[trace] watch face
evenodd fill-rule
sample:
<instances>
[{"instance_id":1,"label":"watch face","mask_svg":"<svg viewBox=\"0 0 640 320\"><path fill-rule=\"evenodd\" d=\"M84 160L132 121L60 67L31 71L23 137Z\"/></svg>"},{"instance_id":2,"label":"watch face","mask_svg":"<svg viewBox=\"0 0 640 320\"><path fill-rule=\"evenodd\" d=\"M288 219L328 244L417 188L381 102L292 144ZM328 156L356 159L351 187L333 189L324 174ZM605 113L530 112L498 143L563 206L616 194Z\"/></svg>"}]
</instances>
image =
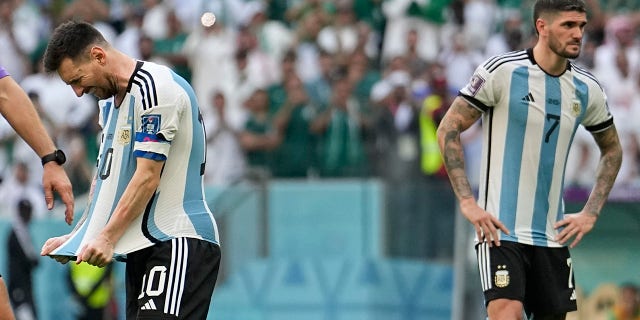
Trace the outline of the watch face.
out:
<instances>
[{"instance_id":1,"label":"watch face","mask_svg":"<svg viewBox=\"0 0 640 320\"><path fill-rule=\"evenodd\" d=\"M64 164L66 161L66 156L62 150L57 150L55 154L56 158L55 162L56 161L59 164Z\"/></svg>"}]
</instances>

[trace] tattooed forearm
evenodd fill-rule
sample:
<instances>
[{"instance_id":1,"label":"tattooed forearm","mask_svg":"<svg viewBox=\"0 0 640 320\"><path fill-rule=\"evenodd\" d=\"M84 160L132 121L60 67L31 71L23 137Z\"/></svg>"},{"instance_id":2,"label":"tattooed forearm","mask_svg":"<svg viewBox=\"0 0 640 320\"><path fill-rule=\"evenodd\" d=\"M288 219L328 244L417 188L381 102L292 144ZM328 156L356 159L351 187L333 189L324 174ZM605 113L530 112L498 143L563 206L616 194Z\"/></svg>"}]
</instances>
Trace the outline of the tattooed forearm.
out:
<instances>
[{"instance_id":1,"label":"tattooed forearm","mask_svg":"<svg viewBox=\"0 0 640 320\"><path fill-rule=\"evenodd\" d=\"M446 168L451 170L458 169L464 169L465 166L462 145L460 141L460 132L454 129L449 131L445 133L444 152L444 160Z\"/></svg>"},{"instance_id":2,"label":"tattooed forearm","mask_svg":"<svg viewBox=\"0 0 640 320\"><path fill-rule=\"evenodd\" d=\"M459 199L473 197L473 192L465 172L465 165L463 147L460 138L461 132L465 130L479 118L480 114L477 110L471 107L463 100L459 98L454 101L450 109L442 120L438 129L438 140L443 158L444 165L446 169L454 191Z\"/></svg>"},{"instance_id":3,"label":"tattooed forearm","mask_svg":"<svg viewBox=\"0 0 640 320\"><path fill-rule=\"evenodd\" d=\"M617 133L616 128L614 127L599 133L595 133L594 137L601 151L601 155L596 174L596 179L595 184L585 206L585 211L593 215L598 215L607 200L608 196L617 176L622 160L622 150Z\"/></svg>"},{"instance_id":4,"label":"tattooed forearm","mask_svg":"<svg viewBox=\"0 0 640 320\"><path fill-rule=\"evenodd\" d=\"M470 184L466 175L463 149L460 140L460 132L457 130L451 130L445 134L445 138L443 152L443 158L445 167L449 175L455 193L461 198L465 198L473 196L472 190Z\"/></svg>"}]
</instances>

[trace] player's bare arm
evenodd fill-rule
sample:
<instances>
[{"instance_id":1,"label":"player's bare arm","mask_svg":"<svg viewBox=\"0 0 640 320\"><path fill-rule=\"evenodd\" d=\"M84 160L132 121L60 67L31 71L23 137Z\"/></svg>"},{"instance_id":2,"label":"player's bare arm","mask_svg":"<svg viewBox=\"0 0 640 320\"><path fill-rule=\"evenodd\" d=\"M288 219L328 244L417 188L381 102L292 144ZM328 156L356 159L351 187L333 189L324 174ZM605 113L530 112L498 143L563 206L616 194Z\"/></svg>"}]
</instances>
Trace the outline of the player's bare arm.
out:
<instances>
[{"instance_id":1,"label":"player's bare arm","mask_svg":"<svg viewBox=\"0 0 640 320\"><path fill-rule=\"evenodd\" d=\"M454 190L459 200L473 198L473 192L465 172L465 166L463 148L460 137L460 134L467 129L476 121L480 118L481 112L468 104L464 99L457 97L441 122L438 128L438 142L441 149L445 167L446 168Z\"/></svg>"},{"instance_id":2,"label":"player's bare arm","mask_svg":"<svg viewBox=\"0 0 640 320\"><path fill-rule=\"evenodd\" d=\"M616 128L612 125L608 130L592 134L600 150L601 154L599 164L597 168L595 184L585 205L581 212L576 214L567 214L563 220L559 221L555 224L555 228L565 228L557 235L557 241L563 244L574 238L570 246L571 249L578 244L586 233L590 232L594 226L598 216L604 205L612 188L622 162L622 150Z\"/></svg>"},{"instance_id":3,"label":"player's bare arm","mask_svg":"<svg viewBox=\"0 0 640 320\"><path fill-rule=\"evenodd\" d=\"M621 146L615 125L602 132L594 133L593 136L600 150L601 155L598 167L596 173L596 180L590 196L585 206L584 211L589 214L598 216L603 207L613 186L622 162L622 150Z\"/></svg>"},{"instance_id":4,"label":"player's bare arm","mask_svg":"<svg viewBox=\"0 0 640 320\"><path fill-rule=\"evenodd\" d=\"M460 203L460 209L464 216L473 224L476 231L477 237L480 241L486 241L500 245L498 231L499 229L508 234L509 232L505 226L495 217L478 206L465 171L465 167L463 146L460 137L461 133L466 130L478 120L481 116L481 112L472 106L465 100L461 97L457 97L445 115L438 128L437 135L445 166L455 193Z\"/></svg>"}]
</instances>

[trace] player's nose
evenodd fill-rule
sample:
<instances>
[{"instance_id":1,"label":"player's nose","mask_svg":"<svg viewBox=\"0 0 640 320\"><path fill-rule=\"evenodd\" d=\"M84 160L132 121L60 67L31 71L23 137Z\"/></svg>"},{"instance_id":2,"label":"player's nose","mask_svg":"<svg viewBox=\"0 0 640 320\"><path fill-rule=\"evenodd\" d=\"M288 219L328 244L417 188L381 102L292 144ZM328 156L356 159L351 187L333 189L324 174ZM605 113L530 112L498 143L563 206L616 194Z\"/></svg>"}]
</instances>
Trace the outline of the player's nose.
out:
<instances>
[{"instance_id":1,"label":"player's nose","mask_svg":"<svg viewBox=\"0 0 640 320\"><path fill-rule=\"evenodd\" d=\"M81 97L84 93L84 88L80 86L72 85L72 88L77 97Z\"/></svg>"}]
</instances>

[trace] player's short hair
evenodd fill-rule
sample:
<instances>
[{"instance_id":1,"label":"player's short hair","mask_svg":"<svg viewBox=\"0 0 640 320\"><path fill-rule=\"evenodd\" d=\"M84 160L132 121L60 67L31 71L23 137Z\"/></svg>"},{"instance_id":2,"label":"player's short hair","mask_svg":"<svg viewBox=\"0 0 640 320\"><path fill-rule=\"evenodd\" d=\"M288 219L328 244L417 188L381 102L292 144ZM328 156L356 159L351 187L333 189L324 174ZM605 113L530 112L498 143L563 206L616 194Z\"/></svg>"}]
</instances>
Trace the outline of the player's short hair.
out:
<instances>
[{"instance_id":1,"label":"player's short hair","mask_svg":"<svg viewBox=\"0 0 640 320\"><path fill-rule=\"evenodd\" d=\"M53 31L45 52L43 57L45 71L50 72L56 71L60 66L63 59L68 58L74 61L80 57L90 45L99 45L106 46L108 43L99 31L90 24L86 22L76 21L71 20L61 24Z\"/></svg>"},{"instance_id":2,"label":"player's short hair","mask_svg":"<svg viewBox=\"0 0 640 320\"><path fill-rule=\"evenodd\" d=\"M583 13L587 13L586 5L583 0L539 0L534 4L533 11L533 24L534 28L538 18L545 14L562 12L575 11ZM537 27L536 30L537 33Z\"/></svg>"}]
</instances>

